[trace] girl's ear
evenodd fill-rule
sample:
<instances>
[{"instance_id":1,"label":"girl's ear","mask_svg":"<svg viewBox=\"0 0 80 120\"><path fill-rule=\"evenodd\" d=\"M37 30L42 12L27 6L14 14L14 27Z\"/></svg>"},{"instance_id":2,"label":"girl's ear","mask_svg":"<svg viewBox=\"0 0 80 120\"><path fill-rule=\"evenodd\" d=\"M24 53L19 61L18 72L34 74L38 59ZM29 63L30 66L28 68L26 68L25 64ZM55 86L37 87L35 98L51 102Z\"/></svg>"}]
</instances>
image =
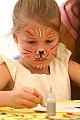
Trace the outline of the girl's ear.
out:
<instances>
[{"instance_id":1,"label":"girl's ear","mask_svg":"<svg viewBox=\"0 0 80 120\"><path fill-rule=\"evenodd\" d=\"M14 41L18 44L18 37L16 33L13 33L13 37Z\"/></svg>"},{"instance_id":2,"label":"girl's ear","mask_svg":"<svg viewBox=\"0 0 80 120\"><path fill-rule=\"evenodd\" d=\"M12 31L13 38L16 43L17 45L18 43L18 37L16 33L12 27L11 31Z\"/></svg>"}]
</instances>

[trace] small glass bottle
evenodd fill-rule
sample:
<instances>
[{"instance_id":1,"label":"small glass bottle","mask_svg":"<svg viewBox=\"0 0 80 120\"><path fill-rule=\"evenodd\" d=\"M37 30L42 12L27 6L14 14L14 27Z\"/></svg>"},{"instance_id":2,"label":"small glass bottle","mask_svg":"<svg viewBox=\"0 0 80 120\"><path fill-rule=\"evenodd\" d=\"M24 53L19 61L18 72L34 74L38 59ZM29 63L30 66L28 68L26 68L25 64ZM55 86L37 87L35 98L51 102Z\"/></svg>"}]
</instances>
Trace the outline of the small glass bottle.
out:
<instances>
[{"instance_id":1,"label":"small glass bottle","mask_svg":"<svg viewBox=\"0 0 80 120\"><path fill-rule=\"evenodd\" d=\"M56 102L55 97L52 92L52 87L50 85L50 91L48 96L49 96L47 99L47 115L50 116L55 116L56 114Z\"/></svg>"}]
</instances>

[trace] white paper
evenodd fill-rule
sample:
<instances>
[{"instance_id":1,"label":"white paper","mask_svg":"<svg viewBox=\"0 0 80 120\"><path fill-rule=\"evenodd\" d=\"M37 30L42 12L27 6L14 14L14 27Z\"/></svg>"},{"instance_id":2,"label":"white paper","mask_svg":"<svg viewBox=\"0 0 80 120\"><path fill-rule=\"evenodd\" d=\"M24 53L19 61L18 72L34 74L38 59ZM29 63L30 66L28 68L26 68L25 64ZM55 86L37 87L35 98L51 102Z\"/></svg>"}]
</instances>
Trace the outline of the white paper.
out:
<instances>
[{"instance_id":1,"label":"white paper","mask_svg":"<svg viewBox=\"0 0 80 120\"><path fill-rule=\"evenodd\" d=\"M80 103L73 103L69 102L71 103L56 103L56 112L80 112ZM39 105L38 106L33 108L34 111L37 111L46 112L47 109L46 108ZM77 107L78 107L78 108L77 109Z\"/></svg>"},{"instance_id":2,"label":"white paper","mask_svg":"<svg viewBox=\"0 0 80 120\"><path fill-rule=\"evenodd\" d=\"M41 105L36 106L38 107L31 108L35 111L46 112L47 111L46 107L42 107Z\"/></svg>"},{"instance_id":3,"label":"white paper","mask_svg":"<svg viewBox=\"0 0 80 120\"><path fill-rule=\"evenodd\" d=\"M79 107L80 107L80 103L58 103L56 104L56 110L57 110L57 112L80 112L80 108ZM78 107L78 108L77 107Z\"/></svg>"}]
</instances>

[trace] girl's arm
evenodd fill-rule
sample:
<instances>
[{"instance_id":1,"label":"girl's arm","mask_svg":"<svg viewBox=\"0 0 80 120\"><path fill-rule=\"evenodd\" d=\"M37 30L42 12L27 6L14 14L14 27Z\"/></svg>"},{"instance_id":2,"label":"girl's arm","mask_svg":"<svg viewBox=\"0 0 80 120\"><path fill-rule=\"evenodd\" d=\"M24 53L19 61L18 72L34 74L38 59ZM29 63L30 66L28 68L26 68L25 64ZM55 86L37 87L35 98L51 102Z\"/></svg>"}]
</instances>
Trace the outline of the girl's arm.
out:
<instances>
[{"instance_id":1,"label":"girl's arm","mask_svg":"<svg viewBox=\"0 0 80 120\"><path fill-rule=\"evenodd\" d=\"M0 91L0 107L5 107L3 106L7 107L6 106L10 107L19 108L30 108L28 109L36 107L39 103L40 104L43 106L44 105L43 102L43 98L41 94L35 89L34 88L24 87L26 88L21 88L16 90L8 91Z\"/></svg>"},{"instance_id":2,"label":"girl's arm","mask_svg":"<svg viewBox=\"0 0 80 120\"><path fill-rule=\"evenodd\" d=\"M9 90L13 88L14 83L11 76L9 71L5 63L1 64L0 65L0 90Z\"/></svg>"},{"instance_id":3,"label":"girl's arm","mask_svg":"<svg viewBox=\"0 0 80 120\"><path fill-rule=\"evenodd\" d=\"M43 98L42 96L36 89L27 87L18 89L17 90L11 90L13 87L14 84L12 83L12 79L8 69L5 63L4 63L0 65L0 106L2 107L7 106L17 108L31 108L35 107L39 104L43 105ZM9 91L10 89L11 91Z\"/></svg>"},{"instance_id":4,"label":"girl's arm","mask_svg":"<svg viewBox=\"0 0 80 120\"><path fill-rule=\"evenodd\" d=\"M71 79L71 81L72 79L74 83L75 82L79 87L80 85L80 64L77 63L71 60L69 62L69 75Z\"/></svg>"}]
</instances>

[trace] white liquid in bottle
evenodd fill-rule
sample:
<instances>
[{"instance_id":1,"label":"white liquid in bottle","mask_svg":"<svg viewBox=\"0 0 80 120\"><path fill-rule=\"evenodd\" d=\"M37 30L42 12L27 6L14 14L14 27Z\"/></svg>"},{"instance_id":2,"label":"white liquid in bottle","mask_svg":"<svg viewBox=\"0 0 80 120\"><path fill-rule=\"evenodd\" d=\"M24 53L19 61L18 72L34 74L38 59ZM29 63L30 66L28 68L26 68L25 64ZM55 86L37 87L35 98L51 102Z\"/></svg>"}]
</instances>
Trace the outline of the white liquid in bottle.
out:
<instances>
[{"instance_id":1,"label":"white liquid in bottle","mask_svg":"<svg viewBox=\"0 0 80 120\"><path fill-rule=\"evenodd\" d=\"M55 116L56 114L56 101L54 96L52 92L52 87L50 86L49 98L48 96L47 101L47 115L50 116Z\"/></svg>"}]
</instances>

